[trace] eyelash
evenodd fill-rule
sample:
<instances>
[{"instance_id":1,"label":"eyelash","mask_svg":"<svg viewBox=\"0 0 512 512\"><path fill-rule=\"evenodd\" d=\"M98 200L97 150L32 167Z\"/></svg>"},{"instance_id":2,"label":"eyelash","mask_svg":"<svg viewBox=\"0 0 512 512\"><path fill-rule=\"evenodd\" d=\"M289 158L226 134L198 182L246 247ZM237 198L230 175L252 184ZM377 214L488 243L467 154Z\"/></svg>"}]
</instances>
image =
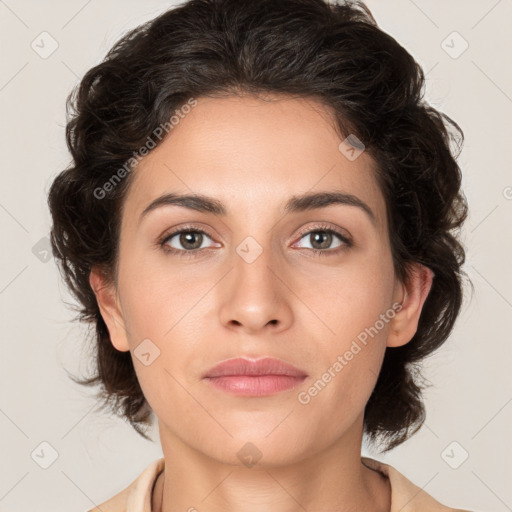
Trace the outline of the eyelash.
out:
<instances>
[{"instance_id":1,"label":"eyelash","mask_svg":"<svg viewBox=\"0 0 512 512\"><path fill-rule=\"evenodd\" d=\"M188 226L185 226L165 235L158 241L158 245L167 253L176 255L182 257L196 257L201 252L208 248L189 250L181 250L170 248L167 244L168 241L178 234L187 233L200 233L209 237L209 238L213 238L207 231L192 225ZM345 244L335 249L307 249L316 255L323 256L327 256L336 255L345 250L353 246L352 240L339 232L326 225L321 224L313 227L314 228L299 233L299 239L307 235L317 232L324 232L336 235Z\"/></svg>"}]
</instances>

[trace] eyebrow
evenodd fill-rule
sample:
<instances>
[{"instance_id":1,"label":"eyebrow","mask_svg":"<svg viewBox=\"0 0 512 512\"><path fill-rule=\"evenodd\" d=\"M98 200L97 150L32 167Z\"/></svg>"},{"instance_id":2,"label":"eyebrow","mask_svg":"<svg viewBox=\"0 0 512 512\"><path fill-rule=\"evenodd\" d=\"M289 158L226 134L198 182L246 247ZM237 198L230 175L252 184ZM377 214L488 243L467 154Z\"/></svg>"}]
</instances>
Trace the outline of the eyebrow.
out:
<instances>
[{"instance_id":1,"label":"eyebrow","mask_svg":"<svg viewBox=\"0 0 512 512\"><path fill-rule=\"evenodd\" d=\"M339 204L357 207L366 213L373 224L376 224L376 218L374 213L368 205L355 195L350 194L338 191L324 191L326 192L307 193L300 195L292 196L287 202L284 209L284 214L294 213L323 208L333 205ZM221 216L226 216L228 211L224 204L215 198L200 194L186 194L168 193L160 196L155 199L144 209L139 218L139 222L152 211L163 206L175 205L201 212L211 213Z\"/></svg>"}]
</instances>

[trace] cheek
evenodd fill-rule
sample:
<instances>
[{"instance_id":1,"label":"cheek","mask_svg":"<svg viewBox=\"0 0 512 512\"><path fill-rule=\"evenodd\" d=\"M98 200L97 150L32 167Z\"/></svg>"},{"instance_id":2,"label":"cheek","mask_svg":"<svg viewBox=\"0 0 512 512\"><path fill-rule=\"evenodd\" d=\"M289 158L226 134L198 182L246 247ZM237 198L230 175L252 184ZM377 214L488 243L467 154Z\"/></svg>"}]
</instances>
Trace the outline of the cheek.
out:
<instances>
[{"instance_id":1,"label":"cheek","mask_svg":"<svg viewBox=\"0 0 512 512\"><path fill-rule=\"evenodd\" d=\"M389 324L379 318L379 309L375 303L373 311L368 310L364 313L357 311L351 317L344 314L347 324L343 327L341 323L336 339L332 342L322 340L316 347L316 358L319 362L308 386L301 390L301 394L297 397L305 419L311 425L315 424L315 418L323 418L320 423L322 434L326 439L333 439L350 426L362 414L376 383L386 348L386 340Z\"/></svg>"},{"instance_id":2,"label":"cheek","mask_svg":"<svg viewBox=\"0 0 512 512\"><path fill-rule=\"evenodd\" d=\"M194 282L194 274L190 273L185 277L183 272L178 273L170 267L166 269L153 264L140 265L135 257L133 261L125 260L125 266L120 270L119 281L124 320L127 327L129 342L136 374L144 395L157 417L167 418L171 424L174 418L187 418L182 421L192 428L187 416L193 406L189 394L184 390L191 388L190 383L186 382L183 373L184 368L194 368L198 354L196 345L206 336L198 331L203 327L204 304L197 301L207 292L206 282Z\"/></svg>"},{"instance_id":3,"label":"cheek","mask_svg":"<svg viewBox=\"0 0 512 512\"><path fill-rule=\"evenodd\" d=\"M144 257L133 252L133 258L126 257L120 266L119 283L123 316L137 376L146 397L154 409L157 404L164 403L172 407L163 389L180 396L180 387L177 381L184 382L183 368L186 368L194 374L202 367L199 348L201 341L208 340L208 327L205 323L212 305L203 299L216 281L196 272L183 272L183 266L174 265L160 256L152 261L145 255L146 261L143 265ZM141 356L149 352L149 356Z\"/></svg>"},{"instance_id":4,"label":"cheek","mask_svg":"<svg viewBox=\"0 0 512 512\"><path fill-rule=\"evenodd\" d=\"M122 300L123 316L128 327L131 342L136 343L138 339L150 337L166 343L173 333L194 314L194 307L208 289L208 282L196 272L191 271L183 272L183 265L173 264L171 260L162 255L148 258L148 254L139 254L133 253L131 257L126 257L120 266L119 284Z\"/></svg>"},{"instance_id":5,"label":"cheek","mask_svg":"<svg viewBox=\"0 0 512 512\"><path fill-rule=\"evenodd\" d=\"M372 328L382 315L391 308L394 288L394 276L391 256L388 252L375 248L352 252L332 265L314 265L299 271L295 276L294 290L312 313L311 318L321 329L322 339L329 340L329 347L335 346L340 349L366 329ZM387 325L383 326L379 323L378 330L386 331Z\"/></svg>"},{"instance_id":6,"label":"cheek","mask_svg":"<svg viewBox=\"0 0 512 512\"><path fill-rule=\"evenodd\" d=\"M314 282L323 284L321 292L308 294L307 303L317 312L323 323L325 335L318 336L315 352L318 363L313 381L313 387L306 391L305 401L309 400L321 409L327 407L336 416L362 410L375 385L385 352L387 336L396 311L392 304L394 279L391 258L388 254L370 255L364 258L355 258L334 272L330 268L330 278L321 275L311 276L310 287Z\"/></svg>"}]
</instances>

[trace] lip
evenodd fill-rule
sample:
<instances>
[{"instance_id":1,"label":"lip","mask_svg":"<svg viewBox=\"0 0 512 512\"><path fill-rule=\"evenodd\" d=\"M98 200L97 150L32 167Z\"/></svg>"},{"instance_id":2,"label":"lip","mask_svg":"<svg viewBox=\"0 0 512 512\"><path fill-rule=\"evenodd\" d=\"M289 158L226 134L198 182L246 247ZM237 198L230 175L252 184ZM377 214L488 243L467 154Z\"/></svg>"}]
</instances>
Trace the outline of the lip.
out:
<instances>
[{"instance_id":1,"label":"lip","mask_svg":"<svg viewBox=\"0 0 512 512\"><path fill-rule=\"evenodd\" d=\"M276 375L296 377L306 377L307 373L280 359L269 357L264 357L256 360L243 357L239 357L220 362L205 373L204 377L208 378L228 376L261 376Z\"/></svg>"},{"instance_id":2,"label":"lip","mask_svg":"<svg viewBox=\"0 0 512 512\"><path fill-rule=\"evenodd\" d=\"M294 388L308 377L307 373L284 361L276 358L266 357L255 360L243 357L239 357L221 362L210 369L203 377L206 380L216 388L229 393L241 396L266 396Z\"/></svg>"}]
</instances>

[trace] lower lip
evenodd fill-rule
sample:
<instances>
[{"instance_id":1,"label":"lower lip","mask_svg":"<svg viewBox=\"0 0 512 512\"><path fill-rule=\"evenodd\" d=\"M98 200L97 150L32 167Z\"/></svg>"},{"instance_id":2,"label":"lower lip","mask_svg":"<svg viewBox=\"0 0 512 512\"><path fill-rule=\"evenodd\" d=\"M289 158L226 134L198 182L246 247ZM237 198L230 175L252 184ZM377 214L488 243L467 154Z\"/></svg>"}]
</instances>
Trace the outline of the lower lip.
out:
<instances>
[{"instance_id":1,"label":"lower lip","mask_svg":"<svg viewBox=\"0 0 512 512\"><path fill-rule=\"evenodd\" d=\"M241 375L231 375L233 376L211 377L207 377L206 380L219 389L232 394L240 396L266 396L294 388L305 380L306 376L297 377L293 376L277 375L261 375L257 376Z\"/></svg>"}]
</instances>

